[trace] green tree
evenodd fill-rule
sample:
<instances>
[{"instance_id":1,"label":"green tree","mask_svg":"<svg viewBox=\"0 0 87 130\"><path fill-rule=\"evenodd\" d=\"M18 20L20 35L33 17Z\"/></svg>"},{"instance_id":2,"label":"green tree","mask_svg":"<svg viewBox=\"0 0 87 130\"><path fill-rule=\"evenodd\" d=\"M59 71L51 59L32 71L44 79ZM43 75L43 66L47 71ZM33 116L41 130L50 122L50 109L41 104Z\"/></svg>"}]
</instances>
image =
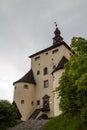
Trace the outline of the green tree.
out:
<instances>
[{"instance_id":1,"label":"green tree","mask_svg":"<svg viewBox=\"0 0 87 130\"><path fill-rule=\"evenodd\" d=\"M17 111L15 106L7 101L3 100L1 100L0 103L0 124L3 125L12 126L16 123L17 115Z\"/></svg>"},{"instance_id":2,"label":"green tree","mask_svg":"<svg viewBox=\"0 0 87 130\"><path fill-rule=\"evenodd\" d=\"M65 70L61 78L58 89L57 89L59 94L60 100L60 108L61 108L63 112L72 113L74 113L79 112L83 120L84 119L86 122L87 118L87 40L84 39L79 37L80 38L75 37L72 39L71 46L72 55L70 59L64 66Z\"/></svg>"}]
</instances>

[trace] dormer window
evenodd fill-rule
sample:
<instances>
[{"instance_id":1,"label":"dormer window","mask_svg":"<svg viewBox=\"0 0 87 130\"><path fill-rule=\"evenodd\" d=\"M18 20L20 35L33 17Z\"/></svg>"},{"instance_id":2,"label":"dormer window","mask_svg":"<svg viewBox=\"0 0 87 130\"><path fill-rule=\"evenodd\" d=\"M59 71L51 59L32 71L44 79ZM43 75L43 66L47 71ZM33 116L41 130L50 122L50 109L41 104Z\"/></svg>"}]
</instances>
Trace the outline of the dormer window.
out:
<instances>
[{"instance_id":1,"label":"dormer window","mask_svg":"<svg viewBox=\"0 0 87 130\"><path fill-rule=\"evenodd\" d=\"M48 68L46 66L44 69L44 75L48 74Z\"/></svg>"}]
</instances>

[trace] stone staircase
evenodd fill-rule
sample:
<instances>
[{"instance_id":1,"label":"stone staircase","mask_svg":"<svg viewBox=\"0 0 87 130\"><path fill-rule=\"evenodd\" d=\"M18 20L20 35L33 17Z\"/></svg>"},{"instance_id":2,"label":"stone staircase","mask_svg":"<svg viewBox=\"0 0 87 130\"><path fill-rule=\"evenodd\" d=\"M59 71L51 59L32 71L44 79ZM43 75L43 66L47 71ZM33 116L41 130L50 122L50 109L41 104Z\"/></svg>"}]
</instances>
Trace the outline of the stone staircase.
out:
<instances>
[{"instance_id":1,"label":"stone staircase","mask_svg":"<svg viewBox=\"0 0 87 130\"><path fill-rule=\"evenodd\" d=\"M24 122L19 124L12 128L7 129L9 130L43 130L44 125L45 125L48 120L42 120L44 119L40 120L28 120Z\"/></svg>"},{"instance_id":2,"label":"stone staircase","mask_svg":"<svg viewBox=\"0 0 87 130\"><path fill-rule=\"evenodd\" d=\"M30 119L36 119L36 118L40 112L42 110L38 109L35 109L35 110L31 115L29 118Z\"/></svg>"}]
</instances>

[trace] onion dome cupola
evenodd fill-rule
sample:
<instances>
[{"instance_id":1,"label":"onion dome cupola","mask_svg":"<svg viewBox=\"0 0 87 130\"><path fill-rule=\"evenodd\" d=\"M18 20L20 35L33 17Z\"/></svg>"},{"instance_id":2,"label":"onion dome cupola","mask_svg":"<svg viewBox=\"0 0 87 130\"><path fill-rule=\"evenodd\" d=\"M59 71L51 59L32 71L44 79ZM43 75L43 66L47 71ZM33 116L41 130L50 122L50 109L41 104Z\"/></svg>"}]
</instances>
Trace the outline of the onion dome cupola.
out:
<instances>
[{"instance_id":1,"label":"onion dome cupola","mask_svg":"<svg viewBox=\"0 0 87 130\"><path fill-rule=\"evenodd\" d=\"M63 41L63 39L60 35L61 33L57 26L56 21L55 24L56 28L54 32L55 35L53 39L53 45L57 44Z\"/></svg>"}]
</instances>

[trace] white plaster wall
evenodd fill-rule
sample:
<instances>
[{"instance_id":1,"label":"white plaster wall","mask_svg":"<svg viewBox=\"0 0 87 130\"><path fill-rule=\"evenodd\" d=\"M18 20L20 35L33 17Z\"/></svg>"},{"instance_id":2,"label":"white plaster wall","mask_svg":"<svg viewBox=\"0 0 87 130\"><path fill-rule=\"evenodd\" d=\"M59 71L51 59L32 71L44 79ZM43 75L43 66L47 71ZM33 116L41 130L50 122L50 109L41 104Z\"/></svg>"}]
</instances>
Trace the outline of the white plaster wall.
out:
<instances>
[{"instance_id":1,"label":"white plaster wall","mask_svg":"<svg viewBox=\"0 0 87 130\"><path fill-rule=\"evenodd\" d=\"M53 80L54 78L53 83L53 90L55 91L56 87L60 86L59 85L59 81L61 78L62 74L64 71L64 69L61 69L53 73L53 78L54 76ZM58 93L59 92L54 92L54 116L56 116L62 113L61 112L61 111L59 107L60 99L58 97ZM63 45L62 44L61 51L61 56L65 56L68 60L70 57L70 52L71 54L70 50L69 50Z\"/></svg>"},{"instance_id":2,"label":"white plaster wall","mask_svg":"<svg viewBox=\"0 0 87 130\"><path fill-rule=\"evenodd\" d=\"M57 85L58 87L58 82L62 74L63 70L58 71L53 74L52 76L53 66L56 65L56 67L62 58L64 56L69 59L70 55L70 51L63 45L62 45L55 48L50 50L51 51L44 52L34 57L31 58L31 67L33 71L35 80L36 81L36 85L35 86L32 84L26 83L17 83L15 84L16 88L14 91L14 100L16 103L19 110L22 115L22 120L26 120L32 113L37 107L42 108L43 106L43 98L45 94L49 95L50 97L50 112L45 113L50 117L52 117L58 115L60 112L58 104L59 104L59 100L55 97L57 97L57 95L56 93L54 98L54 95L53 90L54 90ZM44 80L49 80L49 86L48 88L44 88ZM48 74L46 75L43 74L43 71L44 67L48 67ZM24 89L24 87L22 87L26 84L30 87L28 89ZM53 54L52 55L52 51L56 49L59 51ZM36 62L35 60L35 57L39 56L40 56L40 60L39 58ZM37 100L40 100L40 104L38 107L37 104ZM37 73L38 69L40 72L40 74L38 76ZM24 100L24 104L21 104L21 100ZM34 101L34 105L32 107L31 102ZM48 54L48 55L46 54L47 52Z\"/></svg>"},{"instance_id":3,"label":"white plaster wall","mask_svg":"<svg viewBox=\"0 0 87 130\"><path fill-rule=\"evenodd\" d=\"M67 57L69 60L70 52L64 45L60 45L62 46L59 46L55 48L50 50L51 51L44 52L32 58L31 59L31 65L33 70L36 83L36 95L35 100L37 100L35 101L40 100L40 102L41 102L39 107L42 107L43 103L43 100L42 99L45 94L49 95L50 97L50 111L51 112L47 113L49 117L53 117L54 115L54 102L53 87L53 75L52 77L53 66L55 65L57 66L63 56ZM44 80L49 80L49 86L48 88L44 88ZM43 74L43 71L44 67L48 67L48 74L46 75ZM52 51L56 49L58 49L58 52L57 52L53 54ZM39 56L41 57L39 59L35 61L35 57L36 57ZM40 75L37 75L37 71L40 70ZM46 54L47 52L48 54L48 55Z\"/></svg>"},{"instance_id":4,"label":"white plaster wall","mask_svg":"<svg viewBox=\"0 0 87 130\"><path fill-rule=\"evenodd\" d=\"M70 58L70 54L71 54L70 50L68 50L63 44L62 47L61 53L68 59Z\"/></svg>"},{"instance_id":5,"label":"white plaster wall","mask_svg":"<svg viewBox=\"0 0 87 130\"><path fill-rule=\"evenodd\" d=\"M34 85L33 84L25 83L16 83L15 85L14 96L14 100L22 116L21 120L26 120L31 113L31 112L34 108L35 106L35 102L34 105L32 105L32 101L35 101L35 89L36 89ZM23 87L25 86L23 85L28 85L28 88L27 89ZM24 104L21 104L21 100L24 100Z\"/></svg>"},{"instance_id":6,"label":"white plaster wall","mask_svg":"<svg viewBox=\"0 0 87 130\"><path fill-rule=\"evenodd\" d=\"M53 90L55 91L56 89L59 85L59 81L61 78L62 74L64 71L64 69L61 69L57 71L53 74L54 78L53 85ZM58 93L59 92L54 92L54 116L59 116L57 115L61 114L61 109L60 111L59 105L60 101L58 97Z\"/></svg>"}]
</instances>

